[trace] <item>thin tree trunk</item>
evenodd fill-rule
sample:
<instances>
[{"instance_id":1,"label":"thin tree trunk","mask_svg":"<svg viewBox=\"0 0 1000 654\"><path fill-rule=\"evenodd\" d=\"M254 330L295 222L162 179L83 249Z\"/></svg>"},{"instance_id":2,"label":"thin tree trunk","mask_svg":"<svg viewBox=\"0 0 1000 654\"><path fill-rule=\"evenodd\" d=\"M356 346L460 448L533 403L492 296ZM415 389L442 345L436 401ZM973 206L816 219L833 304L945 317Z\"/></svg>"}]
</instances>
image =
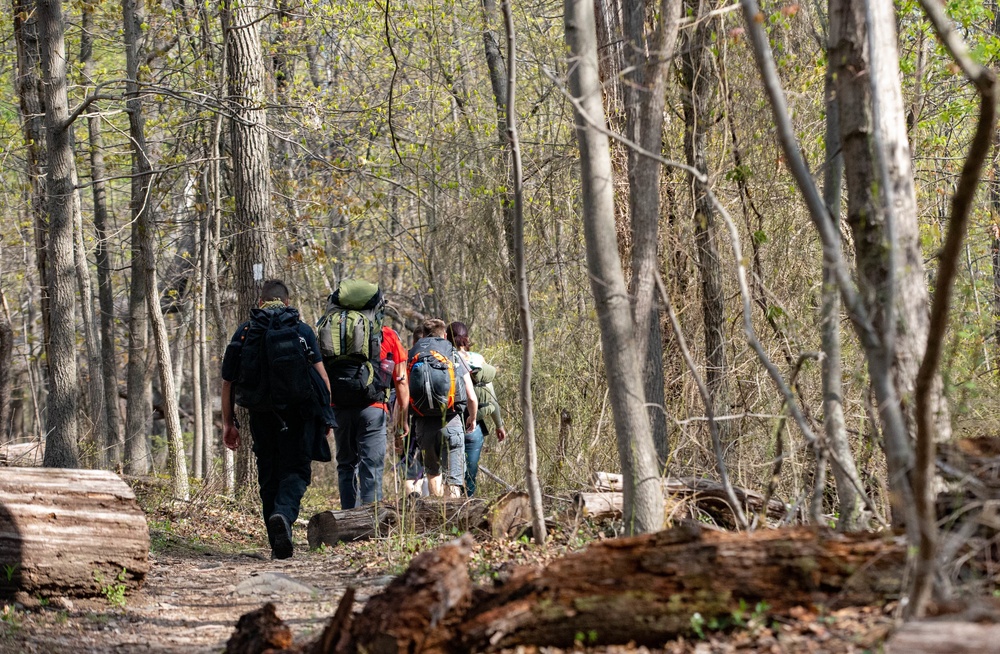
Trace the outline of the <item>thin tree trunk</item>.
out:
<instances>
[{"instance_id":1,"label":"thin tree trunk","mask_svg":"<svg viewBox=\"0 0 1000 654\"><path fill-rule=\"evenodd\" d=\"M76 311L74 257L74 217L79 210L79 197L76 190L77 176L69 132L65 42L64 35L65 24L61 0L39 0L37 7L43 76L42 85L44 100L48 168L46 182L47 206L49 225L47 251L48 257L50 312L50 346L48 352L49 390L47 405L45 467L78 467L77 370L75 353L76 331Z\"/></svg>"},{"instance_id":2,"label":"thin tree trunk","mask_svg":"<svg viewBox=\"0 0 1000 654\"><path fill-rule=\"evenodd\" d=\"M642 358L645 396L659 467L664 470L670 454L664 400L663 338L660 320L660 307L656 290L656 276L659 266L660 164L656 161L648 161L632 148L628 151L629 209L632 222L632 264L631 287L637 351ZM662 148L662 133L667 75L677 36L682 0L663 0L659 9L660 20L653 38L647 39L645 25L647 10L645 0L626 0L624 7L629 44L625 49L629 73L625 78L630 82L625 85L627 130L629 138L650 152L660 152Z\"/></svg>"},{"instance_id":3,"label":"thin tree trunk","mask_svg":"<svg viewBox=\"0 0 1000 654\"><path fill-rule=\"evenodd\" d=\"M603 355L616 427L618 448L624 480L625 528L628 533L644 533L661 529L663 524L663 502L659 484L655 450L643 401L641 381L633 372L639 369L638 354L634 348L634 327L619 255L615 225L613 176L607 135L591 123L601 126L605 124L601 84L598 72L596 29L592 2L588 0L565 0L565 30L572 57L569 81L574 103L575 124L580 150L583 212L588 268L601 331Z\"/></svg>"},{"instance_id":4,"label":"thin tree trunk","mask_svg":"<svg viewBox=\"0 0 1000 654\"><path fill-rule=\"evenodd\" d=\"M156 268L154 233L153 205L149 197L152 173L146 145L143 106L138 83L140 61L143 55L140 47L142 19L135 0L123 0L122 5L126 54L126 106L129 119L129 133L132 146L132 167L133 179L131 205L133 219L138 227L140 254L139 264L144 268L146 306L153 333L163 402L164 420L166 424L168 453L174 497L185 500L189 498L187 466L179 417L178 404L171 364L171 356L165 320L160 307Z\"/></svg>"},{"instance_id":5,"label":"thin tree trunk","mask_svg":"<svg viewBox=\"0 0 1000 654\"><path fill-rule=\"evenodd\" d=\"M13 367L13 356L14 334L7 309L6 297L2 288L0 288L0 443L8 442L11 438L12 432L11 375Z\"/></svg>"},{"instance_id":6,"label":"thin tree trunk","mask_svg":"<svg viewBox=\"0 0 1000 654\"><path fill-rule=\"evenodd\" d=\"M834 464L833 471L838 497L838 531L854 531L863 526L859 522L862 505L850 479L859 477L847 435L842 398L842 360L840 334L840 301L835 272L831 263L824 258L822 276L823 282L820 324L823 353L822 372L824 423L826 446L836 453L835 459L843 465ZM839 113L834 91L833 71L828 67L825 79L826 117L826 164L824 170L824 201L832 221L839 246L842 183L844 162L841 151ZM846 472L843 467L851 467Z\"/></svg>"},{"instance_id":7,"label":"thin tree trunk","mask_svg":"<svg viewBox=\"0 0 1000 654\"><path fill-rule=\"evenodd\" d=\"M502 152L503 182L506 192L500 194L501 218L498 224L498 240L500 260L515 292L512 299L517 300L517 289L519 284L515 261L511 259L516 246L514 234L516 219L513 192L514 181L513 176L512 146L509 139L508 112L509 103L507 82L509 75L495 34L490 28L490 21L496 14L496 0L483 0L483 38L485 55L497 117L497 131L499 144ZM524 335L521 331L522 325L516 321L508 321L507 327L508 335L512 341L519 341ZM512 303L506 293L500 300L511 309L515 308L511 304L519 306L519 302ZM512 315L514 310L502 310L503 315Z\"/></svg>"},{"instance_id":8,"label":"thin tree trunk","mask_svg":"<svg viewBox=\"0 0 1000 654\"><path fill-rule=\"evenodd\" d=\"M520 330L523 344L520 384L521 405L525 444L525 465L527 486L532 516L532 536L536 543L543 544L547 537L542 500L542 491L537 472L538 460L532 402L531 381L534 345L534 333L530 307L524 232L522 167L516 119L516 55L514 26L510 0L503 0L501 4L507 38L507 50L508 64L506 122L507 128L507 140L510 146L512 162L514 213L514 244L515 266L518 284Z\"/></svg>"},{"instance_id":9,"label":"thin tree trunk","mask_svg":"<svg viewBox=\"0 0 1000 654\"><path fill-rule=\"evenodd\" d=\"M108 398L105 393L103 384L105 379L101 345L94 308L93 287L84 239L83 218L79 203L77 203L77 212L74 217L75 238L74 245L74 256L78 289L80 298L84 340L86 349L88 365L87 369L89 378L86 382L90 406L90 416L93 426L92 435L94 447L100 453L99 460L106 465L107 459L106 445L111 439L109 432ZM92 28L93 10L85 6L81 18L82 23L80 49L80 60L83 65L84 83L89 83L92 51Z\"/></svg>"},{"instance_id":10,"label":"thin tree trunk","mask_svg":"<svg viewBox=\"0 0 1000 654\"><path fill-rule=\"evenodd\" d=\"M716 245L717 237L714 209L701 182L694 181L695 235L701 281L706 364L705 379L717 415L726 415L730 409L725 329L725 301L723 288L721 263ZM684 147L688 164L707 177L708 171L706 152L707 132L714 120L710 104L714 80L709 48L714 30L711 19L700 19L688 42L682 62L685 90L683 94L683 110L685 121ZM733 443L731 423L724 421L719 424L719 436L725 450ZM694 7L701 16L702 7L700 3Z\"/></svg>"}]
</instances>

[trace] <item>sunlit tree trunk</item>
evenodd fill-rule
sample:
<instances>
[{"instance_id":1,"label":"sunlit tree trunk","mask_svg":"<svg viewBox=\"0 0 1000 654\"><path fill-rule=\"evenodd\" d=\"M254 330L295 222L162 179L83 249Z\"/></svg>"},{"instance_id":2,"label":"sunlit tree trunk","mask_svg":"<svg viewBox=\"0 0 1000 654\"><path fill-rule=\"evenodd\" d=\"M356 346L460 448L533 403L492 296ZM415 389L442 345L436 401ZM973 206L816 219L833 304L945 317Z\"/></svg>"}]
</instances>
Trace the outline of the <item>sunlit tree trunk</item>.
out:
<instances>
[{"instance_id":1,"label":"sunlit tree trunk","mask_svg":"<svg viewBox=\"0 0 1000 654\"><path fill-rule=\"evenodd\" d=\"M260 7L237 0L225 0L222 13L223 28L226 32L227 54L227 104L231 114L230 125L235 211L231 230L234 234L234 253L231 267L241 320L256 304L261 282L273 275L276 269L275 241L271 213L271 191L272 187L267 130L265 70L258 28ZM236 458L236 489L250 489L255 476L248 420L242 420L244 436Z\"/></svg>"},{"instance_id":2,"label":"sunlit tree trunk","mask_svg":"<svg viewBox=\"0 0 1000 654\"><path fill-rule=\"evenodd\" d=\"M631 291L636 334L636 350L642 359L642 375L647 406L659 467L664 468L669 457L666 414L664 408L663 336L660 321L660 306L656 290L656 274L659 268L660 162L642 156L634 148L628 151L629 207L632 224ZM666 98L667 72L676 41L682 0L665 0L656 13L661 19L652 38L647 37L645 27L647 8L645 0L625 0L624 9L628 45L625 49L629 73L626 77L625 94L627 133L629 138L646 150L659 154L662 149L663 114Z\"/></svg>"},{"instance_id":3,"label":"sunlit tree trunk","mask_svg":"<svg viewBox=\"0 0 1000 654\"><path fill-rule=\"evenodd\" d=\"M928 296L919 237L913 176L901 97L893 6L885 0L830 0L831 47L830 61L836 80L848 197L847 220L854 238L860 291L882 342L910 436L914 435L913 395L917 370L925 350L928 326ZM900 511L908 508L909 483L906 478L914 456L909 439L885 438L891 488L896 498L894 517L899 525L903 519ZM932 394L939 439L951 437L949 414L939 375L935 377ZM858 76L855 71L871 69L878 86L877 96L873 94L871 76ZM870 10L877 33L869 36L865 13ZM877 105L880 125L873 119Z\"/></svg>"},{"instance_id":4,"label":"sunlit tree trunk","mask_svg":"<svg viewBox=\"0 0 1000 654\"><path fill-rule=\"evenodd\" d=\"M74 216L79 212L75 163L70 140L66 69L65 26L61 0L38 0L37 11L43 76L42 81L47 151L46 201L48 217L48 282L50 302L50 343L48 351L49 393L46 408L46 430L47 436L44 465L48 467L78 467L77 383L76 345L76 313L74 251Z\"/></svg>"},{"instance_id":5,"label":"sunlit tree trunk","mask_svg":"<svg viewBox=\"0 0 1000 654\"><path fill-rule=\"evenodd\" d=\"M575 101L574 112L577 138L580 150L583 213L588 267L600 327L603 356L616 428L618 449L624 481L624 510L625 528L628 533L644 533L659 530L663 525L663 499L648 418L644 405L642 383L635 371L640 369L634 342L634 327L621 263L615 226L613 176L608 137L603 131L605 123L601 83L598 72L596 29L592 2L588 0L565 0L566 39L571 51L569 86Z\"/></svg>"}]
</instances>

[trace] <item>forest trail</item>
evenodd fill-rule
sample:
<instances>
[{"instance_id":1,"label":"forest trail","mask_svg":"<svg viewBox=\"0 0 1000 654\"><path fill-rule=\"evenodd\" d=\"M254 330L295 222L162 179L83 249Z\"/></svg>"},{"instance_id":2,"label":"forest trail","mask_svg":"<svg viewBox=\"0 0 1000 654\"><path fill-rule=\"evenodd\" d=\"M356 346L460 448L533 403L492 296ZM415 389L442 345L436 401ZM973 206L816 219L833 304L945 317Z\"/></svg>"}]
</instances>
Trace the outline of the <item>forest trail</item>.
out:
<instances>
[{"instance_id":1,"label":"forest trail","mask_svg":"<svg viewBox=\"0 0 1000 654\"><path fill-rule=\"evenodd\" d=\"M19 627L0 640L0 653L70 654L151 652L197 654L222 651L240 616L269 601L275 604L278 615L290 625L297 641L320 629L333 613L347 585L354 585L362 602L390 581L390 577L356 569L343 555L305 551L305 543L298 543L295 557L280 562L254 551L236 554L173 548L150 554L152 568L140 592L126 596L124 608L114 608L106 599L72 600L67 606L57 601L36 610L17 613Z\"/></svg>"}]
</instances>

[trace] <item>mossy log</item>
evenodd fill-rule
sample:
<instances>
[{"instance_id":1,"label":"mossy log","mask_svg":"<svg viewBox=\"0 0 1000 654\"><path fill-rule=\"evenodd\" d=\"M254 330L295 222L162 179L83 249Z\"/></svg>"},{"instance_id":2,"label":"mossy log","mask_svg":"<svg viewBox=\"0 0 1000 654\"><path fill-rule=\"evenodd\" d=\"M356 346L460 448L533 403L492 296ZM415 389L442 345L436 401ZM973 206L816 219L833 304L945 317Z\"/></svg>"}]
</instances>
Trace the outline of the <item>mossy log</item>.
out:
<instances>
[{"instance_id":1,"label":"mossy log","mask_svg":"<svg viewBox=\"0 0 1000 654\"><path fill-rule=\"evenodd\" d=\"M595 645L634 643L656 647L677 636L691 633L692 616L698 612L705 621L723 620L766 603L768 614L788 614L794 607L819 605L829 608L881 604L898 596L905 563L905 544L898 538L866 534L846 535L803 527L746 534L704 530L695 523L687 523L676 529L646 536L605 541L541 567L516 569L506 583L496 589L474 589L467 572L472 542L470 535L414 557L408 570L375 596L353 620L343 620L348 607L341 606L335 620L319 640L290 651L318 653L367 651L373 654L418 651L428 654L499 650L524 645L571 647L581 632Z\"/></svg>"},{"instance_id":2,"label":"mossy log","mask_svg":"<svg viewBox=\"0 0 1000 654\"><path fill-rule=\"evenodd\" d=\"M106 586L122 584L131 590L141 585L149 569L149 533L145 517L131 488L111 471L41 468L5 468L0 475L0 596L10 596L20 592L36 597L61 596L100 596Z\"/></svg>"},{"instance_id":3,"label":"mossy log","mask_svg":"<svg viewBox=\"0 0 1000 654\"><path fill-rule=\"evenodd\" d=\"M386 503L339 511L327 511L313 516L308 522L307 535L310 548L316 548L322 544L333 546L340 542L349 542L387 535L392 528L400 525L417 533L455 529L460 532L470 531L495 538L505 538L530 521L530 507L526 493L510 492L490 502L481 498L442 498L426 497L413 500L407 499L397 505Z\"/></svg>"}]
</instances>

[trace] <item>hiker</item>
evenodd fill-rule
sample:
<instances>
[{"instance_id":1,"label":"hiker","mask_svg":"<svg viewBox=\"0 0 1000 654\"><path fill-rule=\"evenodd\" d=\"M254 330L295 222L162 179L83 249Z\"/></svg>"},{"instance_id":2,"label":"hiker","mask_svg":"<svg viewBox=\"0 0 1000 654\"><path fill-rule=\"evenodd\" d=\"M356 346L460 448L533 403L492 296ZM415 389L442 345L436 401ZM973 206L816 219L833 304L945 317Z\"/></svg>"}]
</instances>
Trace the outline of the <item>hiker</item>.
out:
<instances>
[{"instance_id":1,"label":"hiker","mask_svg":"<svg viewBox=\"0 0 1000 654\"><path fill-rule=\"evenodd\" d=\"M238 327L226 349L221 366L222 392L223 443L228 449L237 450L241 441L240 426L234 416L234 403L249 410L249 425L257 467L263 514L273 559L287 559L293 555L292 526L298 517L301 500L311 480L311 459L330 461L327 435L335 423L329 407L329 385L315 334L309 326L300 320L298 311L289 305L289 290L281 280L271 279L262 283L257 309L251 310L251 318Z\"/></svg>"},{"instance_id":2,"label":"hiker","mask_svg":"<svg viewBox=\"0 0 1000 654\"><path fill-rule=\"evenodd\" d=\"M419 453L419 444L413 434L412 425L414 414L410 413L408 423L408 429L404 432L401 428L397 428L394 441L394 447L399 458L399 465L404 477L404 491L407 496L421 496L426 494L424 490L425 486L424 472ZM411 346L415 346L418 341L426 335L422 323L413 330Z\"/></svg>"},{"instance_id":3,"label":"hiker","mask_svg":"<svg viewBox=\"0 0 1000 654\"><path fill-rule=\"evenodd\" d=\"M463 486L465 469L464 436L476 427L477 398L468 366L446 338L446 324L438 318L423 322L427 335L416 343L409 353L409 373L410 407L414 412L413 433L419 444L420 452L431 495L459 497Z\"/></svg>"},{"instance_id":4,"label":"hiker","mask_svg":"<svg viewBox=\"0 0 1000 654\"><path fill-rule=\"evenodd\" d=\"M471 351L467 325L456 320L447 327L447 337L463 358L470 370L478 401L475 429L465 434L464 443L465 447L466 467L464 479L466 494L471 497L475 494L477 485L476 480L479 468L479 461L484 440L491 432L486 422L487 416L492 420L495 430L497 442L503 442L506 436L501 410L493 384L496 374L496 368L487 363L480 353Z\"/></svg>"},{"instance_id":5,"label":"hiker","mask_svg":"<svg viewBox=\"0 0 1000 654\"><path fill-rule=\"evenodd\" d=\"M384 323L385 299L377 284L355 279L344 279L328 300L327 309L319 323L321 352L331 384L331 396L338 427L335 433L338 482L342 510L381 501L387 438L387 421L392 416L394 434L398 429L405 434L409 430L407 418L409 399L405 350L396 331ZM395 387L394 408L390 411L390 390Z\"/></svg>"}]
</instances>

